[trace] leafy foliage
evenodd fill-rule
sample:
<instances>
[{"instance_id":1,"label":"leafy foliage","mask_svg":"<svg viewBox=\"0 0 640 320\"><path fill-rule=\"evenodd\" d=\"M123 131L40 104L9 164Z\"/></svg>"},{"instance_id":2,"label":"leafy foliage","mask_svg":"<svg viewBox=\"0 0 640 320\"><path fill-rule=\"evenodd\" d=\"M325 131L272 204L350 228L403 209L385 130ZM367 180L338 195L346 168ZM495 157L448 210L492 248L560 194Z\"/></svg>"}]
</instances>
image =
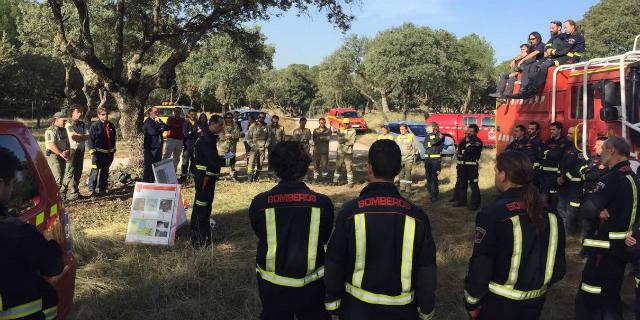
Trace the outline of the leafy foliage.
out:
<instances>
[{"instance_id":1,"label":"leafy foliage","mask_svg":"<svg viewBox=\"0 0 640 320\"><path fill-rule=\"evenodd\" d=\"M601 0L599 3L591 7L585 14L583 19L578 22L584 33L587 40L587 56L593 58L620 54L631 50L633 46L633 40L640 32L640 6L637 0Z\"/></svg>"}]
</instances>

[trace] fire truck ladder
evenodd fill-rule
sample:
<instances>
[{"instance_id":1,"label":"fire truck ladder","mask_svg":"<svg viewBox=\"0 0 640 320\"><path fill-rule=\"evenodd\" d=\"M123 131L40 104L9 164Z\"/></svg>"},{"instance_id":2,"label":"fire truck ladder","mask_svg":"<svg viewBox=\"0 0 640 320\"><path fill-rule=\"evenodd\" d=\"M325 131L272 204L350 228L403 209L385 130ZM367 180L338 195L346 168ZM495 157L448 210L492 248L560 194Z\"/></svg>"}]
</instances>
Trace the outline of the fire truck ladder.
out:
<instances>
[{"instance_id":1,"label":"fire truck ladder","mask_svg":"<svg viewBox=\"0 0 640 320\"><path fill-rule=\"evenodd\" d=\"M556 67L553 74L552 95L552 111L551 109L552 122L556 120L556 104L557 76L559 71L566 70L575 70L579 68L583 68L583 88L582 95L583 111L582 115L583 119L582 134L582 152L585 159L589 158L587 153L588 129L588 91L589 67L596 67L601 68L617 66L620 72L621 116L621 122L623 126L622 134L623 138L627 138L625 127L632 129L640 133L640 123L631 124L627 121L626 102L625 67L631 63L640 61L640 34L634 38L633 50L620 55L603 58L595 58L588 61Z\"/></svg>"}]
</instances>

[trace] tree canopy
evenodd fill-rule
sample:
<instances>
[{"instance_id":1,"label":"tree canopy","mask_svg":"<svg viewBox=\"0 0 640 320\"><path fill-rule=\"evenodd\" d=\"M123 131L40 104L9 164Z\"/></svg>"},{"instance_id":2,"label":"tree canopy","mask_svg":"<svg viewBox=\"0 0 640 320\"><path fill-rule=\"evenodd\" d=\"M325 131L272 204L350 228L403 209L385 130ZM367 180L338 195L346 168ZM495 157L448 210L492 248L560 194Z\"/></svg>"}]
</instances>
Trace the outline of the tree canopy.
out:
<instances>
[{"instance_id":1,"label":"tree canopy","mask_svg":"<svg viewBox=\"0 0 640 320\"><path fill-rule=\"evenodd\" d=\"M640 6L637 0L601 0L599 3L591 7L585 14L583 19L578 22L587 40L586 44L587 48L587 56L592 58L597 57L609 56L623 53L632 50L634 37L640 34Z\"/></svg>"}]
</instances>

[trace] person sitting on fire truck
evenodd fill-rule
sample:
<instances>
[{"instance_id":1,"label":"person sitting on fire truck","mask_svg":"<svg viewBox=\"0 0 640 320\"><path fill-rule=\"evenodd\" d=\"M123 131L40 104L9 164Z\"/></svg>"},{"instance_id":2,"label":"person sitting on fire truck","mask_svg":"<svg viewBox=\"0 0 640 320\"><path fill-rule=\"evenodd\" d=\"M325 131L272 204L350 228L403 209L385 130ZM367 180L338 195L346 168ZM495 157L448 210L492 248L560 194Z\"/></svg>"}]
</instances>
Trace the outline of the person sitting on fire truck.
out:
<instances>
[{"instance_id":1,"label":"person sitting on fire truck","mask_svg":"<svg viewBox=\"0 0 640 320\"><path fill-rule=\"evenodd\" d=\"M0 168L0 262L0 315L0 319L55 319L57 315L57 309L58 299L56 291L42 276L55 276L61 273L64 267L61 248L54 240L46 240L34 225L26 223L16 217L10 216L6 207L10 201L16 181L16 172L22 168L20 161L10 150L0 147L0 158L4 162Z\"/></svg>"},{"instance_id":2,"label":"person sitting on fire truck","mask_svg":"<svg viewBox=\"0 0 640 320\"><path fill-rule=\"evenodd\" d=\"M542 41L540 33L536 32L529 33L529 41L530 47L527 55L516 64L521 69L522 73L520 91L514 95L514 94L507 95L507 97L520 98L525 93L524 88L528 87L533 74L535 73L538 67L538 63L544 58L545 45Z\"/></svg>"},{"instance_id":3,"label":"person sitting on fire truck","mask_svg":"<svg viewBox=\"0 0 640 320\"><path fill-rule=\"evenodd\" d=\"M508 95L512 94L514 85L517 80L518 71L522 70L516 66L523 58L527 56L530 46L526 43L520 45L520 53L511 61L509 66L512 72L510 73L500 73L498 78L496 91L488 96L497 98L502 99Z\"/></svg>"},{"instance_id":4,"label":"person sitting on fire truck","mask_svg":"<svg viewBox=\"0 0 640 320\"><path fill-rule=\"evenodd\" d=\"M546 81L548 68L552 66L559 66L565 64L572 64L580 62L580 58L584 53L586 49L584 36L574 20L569 19L564 22L565 29L564 34L560 33L561 29L558 25L559 21L552 22L551 25L552 32L551 47L548 42L544 55L546 59L539 64L537 72L530 74L527 82L528 86L522 86L521 95L514 96L514 98L529 98L534 95L536 91L544 86ZM557 35L554 37L553 33L557 31Z\"/></svg>"}]
</instances>

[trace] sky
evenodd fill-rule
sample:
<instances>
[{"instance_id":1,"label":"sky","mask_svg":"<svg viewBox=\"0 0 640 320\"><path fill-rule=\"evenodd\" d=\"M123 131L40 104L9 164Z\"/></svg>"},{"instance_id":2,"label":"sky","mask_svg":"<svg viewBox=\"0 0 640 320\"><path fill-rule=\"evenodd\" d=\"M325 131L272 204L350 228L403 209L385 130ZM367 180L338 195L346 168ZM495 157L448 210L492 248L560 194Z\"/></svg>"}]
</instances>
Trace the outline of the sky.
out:
<instances>
[{"instance_id":1,"label":"sky","mask_svg":"<svg viewBox=\"0 0 640 320\"><path fill-rule=\"evenodd\" d=\"M510 0L360 0L360 3L348 9L356 18L348 32L344 33L331 25L322 14L315 10L309 14L300 16L293 11L259 24L267 38L267 42L276 48L274 63L275 68L282 68L294 63L317 65L327 56L340 47L345 36L351 34L363 35L373 37L379 32L389 28L399 26L406 22L452 32L459 38L474 32L490 42L494 49L496 61L500 62L511 58L517 54L519 45L526 42L528 34L533 31L541 32L544 42L548 37L548 26L550 21L572 19L579 21L585 12L599 0L540 0L532 1Z\"/></svg>"}]
</instances>

